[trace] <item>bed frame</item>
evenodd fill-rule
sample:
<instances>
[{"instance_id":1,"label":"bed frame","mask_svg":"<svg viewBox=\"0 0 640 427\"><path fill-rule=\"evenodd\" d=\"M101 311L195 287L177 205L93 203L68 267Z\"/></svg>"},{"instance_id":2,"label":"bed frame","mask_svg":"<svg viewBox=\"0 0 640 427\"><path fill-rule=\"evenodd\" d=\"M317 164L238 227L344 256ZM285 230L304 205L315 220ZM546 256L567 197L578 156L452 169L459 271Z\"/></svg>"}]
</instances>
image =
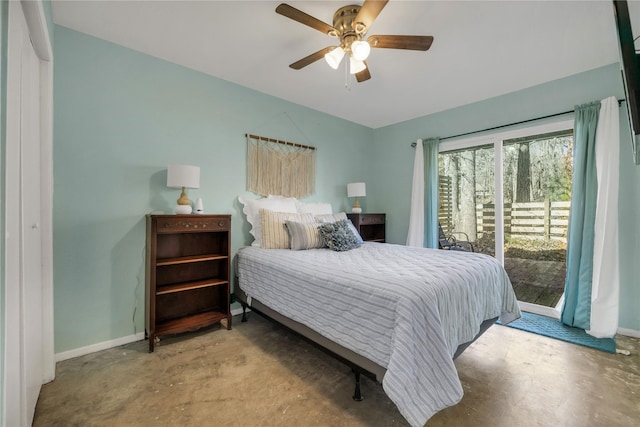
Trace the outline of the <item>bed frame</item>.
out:
<instances>
[{"instance_id":1,"label":"bed frame","mask_svg":"<svg viewBox=\"0 0 640 427\"><path fill-rule=\"evenodd\" d=\"M247 322L246 311L247 307L265 317L279 324L296 333L351 368L355 376L355 388L353 399L361 402L360 378L361 374L366 376L381 384L387 369L370 360L330 340L308 327L285 316L270 308L254 298L248 304L248 296L240 287L237 277L234 294L236 300L241 303L243 311L241 322ZM453 357L455 359L470 345L476 340L491 326L496 322L498 318L484 320L480 327L480 331L471 341L459 345Z\"/></svg>"}]
</instances>

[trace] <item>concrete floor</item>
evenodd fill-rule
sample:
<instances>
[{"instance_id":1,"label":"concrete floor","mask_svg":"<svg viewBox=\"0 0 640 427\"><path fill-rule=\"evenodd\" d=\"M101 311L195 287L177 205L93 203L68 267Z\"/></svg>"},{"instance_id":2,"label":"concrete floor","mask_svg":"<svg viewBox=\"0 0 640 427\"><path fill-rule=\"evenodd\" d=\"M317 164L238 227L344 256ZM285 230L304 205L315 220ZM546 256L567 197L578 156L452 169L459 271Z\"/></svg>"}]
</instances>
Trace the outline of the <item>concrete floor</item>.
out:
<instances>
[{"instance_id":1,"label":"concrete floor","mask_svg":"<svg viewBox=\"0 0 640 427\"><path fill-rule=\"evenodd\" d=\"M206 331L163 340L152 354L147 353L147 342L138 342L58 363L56 380L42 387L33 426L404 426L408 425L379 385L364 377L362 387L364 402L352 401L353 377L348 368L306 342L254 313L249 313L249 322L242 323L235 317L232 331L217 326ZM618 336L618 347L631 351L631 356L613 355L495 324L455 362L465 391L461 402L436 414L426 426L581 426L640 426L640 340Z\"/></svg>"}]
</instances>

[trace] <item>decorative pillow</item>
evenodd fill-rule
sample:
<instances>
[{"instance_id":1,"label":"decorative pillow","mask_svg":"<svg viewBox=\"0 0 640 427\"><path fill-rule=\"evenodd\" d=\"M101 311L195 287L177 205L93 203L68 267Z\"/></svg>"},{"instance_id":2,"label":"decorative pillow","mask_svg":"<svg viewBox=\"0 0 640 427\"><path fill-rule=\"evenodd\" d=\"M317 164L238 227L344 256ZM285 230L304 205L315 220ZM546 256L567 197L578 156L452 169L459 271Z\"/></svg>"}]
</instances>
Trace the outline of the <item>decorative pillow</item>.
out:
<instances>
[{"instance_id":1,"label":"decorative pillow","mask_svg":"<svg viewBox=\"0 0 640 427\"><path fill-rule=\"evenodd\" d=\"M277 212L262 208L264 209L260 209L262 238L261 247L268 249L290 249L290 243L289 234L285 225L285 220L307 223L316 223L312 214L303 214L284 212Z\"/></svg>"},{"instance_id":2,"label":"decorative pillow","mask_svg":"<svg viewBox=\"0 0 640 427\"><path fill-rule=\"evenodd\" d=\"M360 244L364 243L362 238L358 231L353 224L348 218L345 212L338 213L327 215L316 215L315 217L316 221L323 223L329 223L344 220L348 221L348 223L353 233L357 239Z\"/></svg>"},{"instance_id":3,"label":"decorative pillow","mask_svg":"<svg viewBox=\"0 0 640 427\"><path fill-rule=\"evenodd\" d=\"M361 245L349 226L350 221L346 220L340 220L332 223L324 223L319 226L319 230L325 244L331 249L335 251L345 251L359 247Z\"/></svg>"},{"instance_id":4,"label":"decorative pillow","mask_svg":"<svg viewBox=\"0 0 640 427\"><path fill-rule=\"evenodd\" d=\"M363 238L361 236L358 231L355 227L351 221L352 220L347 220L349 226L352 232L355 236L359 244L363 244L364 242Z\"/></svg>"},{"instance_id":5,"label":"decorative pillow","mask_svg":"<svg viewBox=\"0 0 640 427\"><path fill-rule=\"evenodd\" d=\"M303 223L289 220L285 220L285 224L290 238L290 245L292 250L303 250L315 248L320 248L325 246L321 235L318 229L321 224L313 222L314 223Z\"/></svg>"},{"instance_id":6,"label":"decorative pillow","mask_svg":"<svg viewBox=\"0 0 640 427\"><path fill-rule=\"evenodd\" d=\"M239 202L243 204L243 210L250 225L250 234L255 238L251 245L259 247L262 245L262 239L260 209L262 208L280 212L287 212L296 213L295 198L284 198L278 197L257 199L253 199L242 196L238 197Z\"/></svg>"},{"instance_id":7,"label":"decorative pillow","mask_svg":"<svg viewBox=\"0 0 640 427\"><path fill-rule=\"evenodd\" d=\"M332 214L332 207L330 203L316 202L306 202L296 201L297 211L300 213L310 213L314 215L323 215Z\"/></svg>"},{"instance_id":8,"label":"decorative pillow","mask_svg":"<svg viewBox=\"0 0 640 427\"><path fill-rule=\"evenodd\" d=\"M347 220L348 218L345 212L341 212L337 213L321 214L316 214L315 217L316 221L322 223L328 223L335 222L341 220Z\"/></svg>"}]
</instances>

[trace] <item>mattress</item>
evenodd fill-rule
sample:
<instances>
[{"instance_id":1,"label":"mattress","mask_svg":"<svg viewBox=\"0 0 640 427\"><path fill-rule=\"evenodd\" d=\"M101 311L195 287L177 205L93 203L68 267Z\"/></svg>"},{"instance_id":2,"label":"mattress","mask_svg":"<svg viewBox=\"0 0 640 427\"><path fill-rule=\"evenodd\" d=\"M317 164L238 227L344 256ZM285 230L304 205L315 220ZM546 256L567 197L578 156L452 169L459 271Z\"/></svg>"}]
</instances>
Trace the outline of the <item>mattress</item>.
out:
<instances>
[{"instance_id":1,"label":"mattress","mask_svg":"<svg viewBox=\"0 0 640 427\"><path fill-rule=\"evenodd\" d=\"M283 315L312 329L328 339L386 368L382 384L386 393L411 425L422 426L433 414L446 407L456 404L462 397L462 388L452 359L459 344L473 340L485 320L498 317L504 325L520 317L517 301L506 272L494 258L482 254L416 248L390 244L366 243L359 248L344 252L319 249L299 251L246 247L239 250L237 258L237 274L240 286L250 299L255 298Z\"/></svg>"}]
</instances>

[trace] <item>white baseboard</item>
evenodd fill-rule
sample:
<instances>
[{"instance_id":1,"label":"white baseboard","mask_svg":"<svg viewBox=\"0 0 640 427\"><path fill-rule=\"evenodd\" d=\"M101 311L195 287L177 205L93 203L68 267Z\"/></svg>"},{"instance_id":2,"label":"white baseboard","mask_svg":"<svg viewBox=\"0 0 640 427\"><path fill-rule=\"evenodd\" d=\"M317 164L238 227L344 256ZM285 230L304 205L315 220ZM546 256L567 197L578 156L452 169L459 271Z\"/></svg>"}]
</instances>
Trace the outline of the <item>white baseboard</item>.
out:
<instances>
[{"instance_id":1,"label":"white baseboard","mask_svg":"<svg viewBox=\"0 0 640 427\"><path fill-rule=\"evenodd\" d=\"M99 351L119 346L133 342L139 341L144 339L144 331L139 333L95 344L55 354L55 361L60 362L69 359L89 354Z\"/></svg>"},{"instance_id":2,"label":"white baseboard","mask_svg":"<svg viewBox=\"0 0 640 427\"><path fill-rule=\"evenodd\" d=\"M242 308L231 309L231 315L234 316L242 314L243 312ZM247 307L246 311L251 311L249 307Z\"/></svg>"},{"instance_id":3,"label":"white baseboard","mask_svg":"<svg viewBox=\"0 0 640 427\"><path fill-rule=\"evenodd\" d=\"M144 333L142 332L136 334L123 337L71 350L55 354L55 363L69 359L93 353L99 351L119 346L133 342L139 341L144 339ZM618 328L617 333L621 335L637 338L640 338L640 331L624 328ZM234 316L242 314L242 308L231 309L231 315ZM536 313L555 317L552 313L553 309L545 310L543 308L542 312ZM525 308L522 303L521 304L521 308ZM248 307L246 311L251 311ZM532 307L525 307L529 309Z\"/></svg>"},{"instance_id":4,"label":"white baseboard","mask_svg":"<svg viewBox=\"0 0 640 427\"><path fill-rule=\"evenodd\" d=\"M145 339L144 332L139 333L91 345L55 354L55 363L73 358L116 347ZM231 309L231 315L234 316L242 314L242 308ZM246 311L251 311L248 307Z\"/></svg>"},{"instance_id":5,"label":"white baseboard","mask_svg":"<svg viewBox=\"0 0 640 427\"><path fill-rule=\"evenodd\" d=\"M640 338L640 331L631 329L623 328L618 328L617 330L617 334L635 338Z\"/></svg>"}]
</instances>

